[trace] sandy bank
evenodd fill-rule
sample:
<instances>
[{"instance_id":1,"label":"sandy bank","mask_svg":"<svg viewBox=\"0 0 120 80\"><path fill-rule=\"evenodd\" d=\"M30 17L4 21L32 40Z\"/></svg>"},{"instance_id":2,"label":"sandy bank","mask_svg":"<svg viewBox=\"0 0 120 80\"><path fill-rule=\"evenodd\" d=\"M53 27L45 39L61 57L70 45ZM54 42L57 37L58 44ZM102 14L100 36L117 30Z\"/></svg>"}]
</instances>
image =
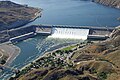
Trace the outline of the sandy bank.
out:
<instances>
[{"instance_id":1,"label":"sandy bank","mask_svg":"<svg viewBox=\"0 0 120 80\"><path fill-rule=\"evenodd\" d=\"M8 60L7 58L5 65L4 63L5 66L9 66L12 62L19 54L21 50L20 49L20 48L12 44L1 44L0 47L0 49L4 50L9 56Z\"/></svg>"}]
</instances>

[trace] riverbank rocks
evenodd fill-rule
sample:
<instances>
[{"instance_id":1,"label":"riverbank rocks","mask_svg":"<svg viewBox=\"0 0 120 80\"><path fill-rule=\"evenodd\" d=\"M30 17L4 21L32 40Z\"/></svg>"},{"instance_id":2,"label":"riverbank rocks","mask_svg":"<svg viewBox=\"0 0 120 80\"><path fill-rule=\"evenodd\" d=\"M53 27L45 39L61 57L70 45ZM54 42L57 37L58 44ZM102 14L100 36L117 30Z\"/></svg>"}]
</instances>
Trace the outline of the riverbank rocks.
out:
<instances>
[{"instance_id":1,"label":"riverbank rocks","mask_svg":"<svg viewBox=\"0 0 120 80\"><path fill-rule=\"evenodd\" d=\"M120 9L120 0L93 0L91 1L96 2L107 6L114 7Z\"/></svg>"}]
</instances>

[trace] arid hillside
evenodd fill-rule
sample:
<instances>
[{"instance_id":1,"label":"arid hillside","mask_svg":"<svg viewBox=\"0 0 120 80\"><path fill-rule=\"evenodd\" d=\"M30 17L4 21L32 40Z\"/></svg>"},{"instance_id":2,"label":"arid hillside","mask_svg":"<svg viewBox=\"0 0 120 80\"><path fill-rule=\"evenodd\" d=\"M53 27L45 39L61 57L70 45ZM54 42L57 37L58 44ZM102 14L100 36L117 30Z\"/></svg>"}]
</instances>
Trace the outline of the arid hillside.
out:
<instances>
[{"instance_id":1,"label":"arid hillside","mask_svg":"<svg viewBox=\"0 0 120 80\"><path fill-rule=\"evenodd\" d=\"M72 57L72 60L76 62L75 63L78 70L79 69L82 67L87 67L88 71L90 69L94 69L96 73L97 77L96 75L97 80L105 80L103 79L112 80L119 80L120 78L120 27L117 28L111 33L110 38L104 41L97 43L91 44L78 51L76 51Z\"/></svg>"},{"instance_id":2,"label":"arid hillside","mask_svg":"<svg viewBox=\"0 0 120 80\"><path fill-rule=\"evenodd\" d=\"M26 5L22 5L9 1L0 1L0 31L3 30L12 28L17 27L18 27L27 23L31 21L30 20L34 19L34 18L38 17L37 13L38 15L41 11L41 10L36 8L30 7Z\"/></svg>"}]
</instances>

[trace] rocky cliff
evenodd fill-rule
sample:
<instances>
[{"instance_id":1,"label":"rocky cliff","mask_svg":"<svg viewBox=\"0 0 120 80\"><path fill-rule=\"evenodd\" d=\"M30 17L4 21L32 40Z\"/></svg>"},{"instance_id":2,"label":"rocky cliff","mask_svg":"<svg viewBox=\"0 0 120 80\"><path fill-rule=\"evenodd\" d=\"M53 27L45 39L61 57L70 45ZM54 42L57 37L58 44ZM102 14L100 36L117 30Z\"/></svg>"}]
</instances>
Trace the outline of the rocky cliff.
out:
<instances>
[{"instance_id":1,"label":"rocky cliff","mask_svg":"<svg viewBox=\"0 0 120 80\"><path fill-rule=\"evenodd\" d=\"M120 0L92 0L92 1L105 5L112 7L119 8L120 10Z\"/></svg>"}]
</instances>

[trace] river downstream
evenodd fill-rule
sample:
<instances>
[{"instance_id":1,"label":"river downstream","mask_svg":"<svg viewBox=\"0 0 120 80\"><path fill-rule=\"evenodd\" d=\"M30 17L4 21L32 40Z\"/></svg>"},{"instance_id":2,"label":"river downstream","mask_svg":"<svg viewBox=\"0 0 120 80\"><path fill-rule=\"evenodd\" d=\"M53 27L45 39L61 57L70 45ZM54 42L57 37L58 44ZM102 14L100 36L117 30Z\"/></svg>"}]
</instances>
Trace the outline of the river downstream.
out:
<instances>
[{"instance_id":1,"label":"river downstream","mask_svg":"<svg viewBox=\"0 0 120 80\"><path fill-rule=\"evenodd\" d=\"M43 9L42 16L43 17L39 18L32 22L27 25L38 24L43 24L60 25L68 25L85 26L105 26L103 27L107 26L114 27L120 25L120 21L117 20L118 17L120 17L120 10L104 6L91 2L88 0L87 1L81 0L83 1L77 0L12 0L12 1L23 4L26 4L30 6L41 8ZM26 64L37 58L37 57L41 55L47 51L49 50L49 51L53 50L53 46L55 50L55 47L63 47L60 45L67 44L71 44L80 42L83 40L77 40L59 39L55 39L47 38L47 36L43 36L37 35L36 37L26 40L15 45L21 48L21 52L17 58L15 59L11 65L12 66L16 68L20 68L24 66ZM4 76L5 79L8 76Z\"/></svg>"}]
</instances>

